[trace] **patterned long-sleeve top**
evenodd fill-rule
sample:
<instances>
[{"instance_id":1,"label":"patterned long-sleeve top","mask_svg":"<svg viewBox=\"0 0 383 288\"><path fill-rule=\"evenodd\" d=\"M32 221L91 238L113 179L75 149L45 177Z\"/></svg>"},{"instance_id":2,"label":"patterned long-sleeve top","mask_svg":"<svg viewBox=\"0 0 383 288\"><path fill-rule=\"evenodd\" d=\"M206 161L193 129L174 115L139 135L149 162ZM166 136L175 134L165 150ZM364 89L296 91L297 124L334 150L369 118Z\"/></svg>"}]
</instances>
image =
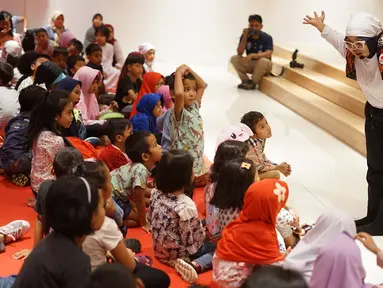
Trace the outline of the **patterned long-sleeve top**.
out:
<instances>
[{"instance_id":1,"label":"patterned long-sleeve top","mask_svg":"<svg viewBox=\"0 0 383 288\"><path fill-rule=\"evenodd\" d=\"M192 199L184 194L176 196L171 193L164 193L155 189L152 193L152 198L148 213L148 218L151 224L152 230L152 237L154 253L157 258L162 261L170 261L179 258L187 258L191 255L195 254L202 245L205 239L205 234L204 229L198 215L196 206Z\"/></svg>"},{"instance_id":2,"label":"patterned long-sleeve top","mask_svg":"<svg viewBox=\"0 0 383 288\"><path fill-rule=\"evenodd\" d=\"M257 139L253 137L250 137L246 142L250 145L252 149L250 154L248 158L254 162L258 170L258 171L263 172L274 170L277 165L269 160L266 156L264 152L266 141L266 139Z\"/></svg>"}]
</instances>

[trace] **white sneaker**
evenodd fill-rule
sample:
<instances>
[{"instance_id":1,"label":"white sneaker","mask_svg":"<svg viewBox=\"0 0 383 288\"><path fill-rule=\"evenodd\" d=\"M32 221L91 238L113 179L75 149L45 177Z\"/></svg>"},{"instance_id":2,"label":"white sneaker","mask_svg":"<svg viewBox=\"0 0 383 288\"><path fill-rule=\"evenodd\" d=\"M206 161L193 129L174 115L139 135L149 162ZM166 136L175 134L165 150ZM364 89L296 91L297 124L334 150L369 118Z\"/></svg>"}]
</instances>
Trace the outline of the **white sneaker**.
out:
<instances>
[{"instance_id":1,"label":"white sneaker","mask_svg":"<svg viewBox=\"0 0 383 288\"><path fill-rule=\"evenodd\" d=\"M192 265L181 259L177 259L174 264L174 267L176 271L181 277L186 282L191 284L196 282L198 279L198 275L195 269Z\"/></svg>"},{"instance_id":2,"label":"white sneaker","mask_svg":"<svg viewBox=\"0 0 383 288\"><path fill-rule=\"evenodd\" d=\"M0 234L4 234L4 243L7 243L19 240L21 238L27 233L28 233L30 229L30 223L24 220L16 220L4 226L0 227Z\"/></svg>"}]
</instances>

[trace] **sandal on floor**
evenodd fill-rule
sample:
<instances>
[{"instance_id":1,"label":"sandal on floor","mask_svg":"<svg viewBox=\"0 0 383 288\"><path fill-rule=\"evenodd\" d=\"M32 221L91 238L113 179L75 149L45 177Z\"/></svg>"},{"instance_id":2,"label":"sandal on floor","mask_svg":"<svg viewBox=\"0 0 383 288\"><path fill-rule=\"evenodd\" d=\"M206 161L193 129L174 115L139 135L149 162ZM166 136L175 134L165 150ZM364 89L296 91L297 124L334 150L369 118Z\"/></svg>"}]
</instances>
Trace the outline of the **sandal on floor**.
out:
<instances>
[{"instance_id":1,"label":"sandal on floor","mask_svg":"<svg viewBox=\"0 0 383 288\"><path fill-rule=\"evenodd\" d=\"M136 255L135 257L137 261L138 262L142 264L146 265L150 267L152 267L153 263L153 261L152 257L148 256L141 255L139 256Z\"/></svg>"},{"instance_id":2,"label":"sandal on floor","mask_svg":"<svg viewBox=\"0 0 383 288\"><path fill-rule=\"evenodd\" d=\"M139 240L132 238L128 238L130 239L124 239L124 243L126 247L130 249L135 253L139 253L141 250L141 244Z\"/></svg>"},{"instance_id":3,"label":"sandal on floor","mask_svg":"<svg viewBox=\"0 0 383 288\"><path fill-rule=\"evenodd\" d=\"M193 266L185 261L181 259L177 259L175 262L174 269L175 267L176 272L180 275L183 280L190 284L194 283L198 280L198 276L197 272Z\"/></svg>"}]
</instances>

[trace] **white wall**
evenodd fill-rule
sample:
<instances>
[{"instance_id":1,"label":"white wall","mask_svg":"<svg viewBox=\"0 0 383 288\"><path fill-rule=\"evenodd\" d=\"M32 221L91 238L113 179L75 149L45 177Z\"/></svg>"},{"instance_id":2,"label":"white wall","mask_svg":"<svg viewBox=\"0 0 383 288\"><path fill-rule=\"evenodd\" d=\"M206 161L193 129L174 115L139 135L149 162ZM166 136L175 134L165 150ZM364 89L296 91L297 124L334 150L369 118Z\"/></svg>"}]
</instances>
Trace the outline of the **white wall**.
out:
<instances>
[{"instance_id":1,"label":"white wall","mask_svg":"<svg viewBox=\"0 0 383 288\"><path fill-rule=\"evenodd\" d=\"M319 11L324 10L327 16L325 22L333 28L343 32L351 15L356 12L363 11L371 13L383 20L383 0L323 0L319 1L307 0L268 0L266 5L257 6L255 3L252 7L259 7L261 15L265 18L265 22L264 30L270 33L274 38L276 43L288 48L293 49L298 48L302 53L337 67L344 69L345 62L332 47L322 38L316 28L302 24L304 16L308 14L312 15L314 11Z\"/></svg>"},{"instance_id":2,"label":"white wall","mask_svg":"<svg viewBox=\"0 0 383 288\"><path fill-rule=\"evenodd\" d=\"M126 54L136 50L141 42L150 41L157 47L157 61L178 65L185 62L189 63L222 66L226 66L231 55L235 53L238 38L243 28L247 27L247 18L249 14L260 13L264 19L264 30L272 35L276 44L292 49L298 48L302 53L343 69L344 61L337 53L320 35L314 28L302 24L303 17L316 11L326 10L327 16L326 23L339 31L344 31L349 18L352 13L359 11L365 11L373 13L383 20L383 5L382 0L324 0L320 1L306 0L185 0L142 0L138 1L126 0L85 0L0 0L0 7L16 14L27 14L31 28L48 24L48 19L54 10L63 10L67 26L82 42L86 31L91 24L91 17L97 12L101 12L104 16L105 22L115 26L116 37L121 43Z\"/></svg>"},{"instance_id":3,"label":"white wall","mask_svg":"<svg viewBox=\"0 0 383 288\"><path fill-rule=\"evenodd\" d=\"M125 55L132 51L136 51L140 43L147 41L151 42L157 47L157 61L178 64L186 63L226 66L230 57L236 52L237 39L240 35L243 27L247 25L247 16L253 12L250 8L254 2L261 2L265 0L242 0L238 1L226 0L144 0L137 1L125 0L12 0L21 3L26 2L26 15L34 27L47 24L49 16L54 10L60 10L64 12L66 25L82 42L86 31L90 27L92 17L97 11L104 15L104 22L112 24L115 28L116 36L123 46ZM2 5L9 0L0 0L0 7L4 7L14 13L13 5Z\"/></svg>"}]
</instances>

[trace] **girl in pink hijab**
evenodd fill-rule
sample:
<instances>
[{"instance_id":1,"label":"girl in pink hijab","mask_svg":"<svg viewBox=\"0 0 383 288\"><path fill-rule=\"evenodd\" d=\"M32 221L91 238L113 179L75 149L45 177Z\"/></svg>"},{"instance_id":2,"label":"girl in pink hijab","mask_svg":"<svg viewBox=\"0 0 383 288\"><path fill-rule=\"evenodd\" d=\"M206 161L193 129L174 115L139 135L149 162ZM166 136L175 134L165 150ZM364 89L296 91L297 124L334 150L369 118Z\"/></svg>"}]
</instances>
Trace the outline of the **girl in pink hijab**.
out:
<instances>
[{"instance_id":1,"label":"girl in pink hijab","mask_svg":"<svg viewBox=\"0 0 383 288\"><path fill-rule=\"evenodd\" d=\"M382 287L368 284L364 284L364 280L366 275L362 264L361 253L353 237L346 233L339 234L322 249L314 264L314 268L309 287L314 288L363 288Z\"/></svg>"},{"instance_id":2,"label":"girl in pink hijab","mask_svg":"<svg viewBox=\"0 0 383 288\"><path fill-rule=\"evenodd\" d=\"M78 70L73 79L81 81L82 85L80 100L76 107L81 113L85 125L100 124L104 121L99 121L98 119L100 115L100 110L97 98L95 93L97 91L102 78L100 71L84 66Z\"/></svg>"}]
</instances>

